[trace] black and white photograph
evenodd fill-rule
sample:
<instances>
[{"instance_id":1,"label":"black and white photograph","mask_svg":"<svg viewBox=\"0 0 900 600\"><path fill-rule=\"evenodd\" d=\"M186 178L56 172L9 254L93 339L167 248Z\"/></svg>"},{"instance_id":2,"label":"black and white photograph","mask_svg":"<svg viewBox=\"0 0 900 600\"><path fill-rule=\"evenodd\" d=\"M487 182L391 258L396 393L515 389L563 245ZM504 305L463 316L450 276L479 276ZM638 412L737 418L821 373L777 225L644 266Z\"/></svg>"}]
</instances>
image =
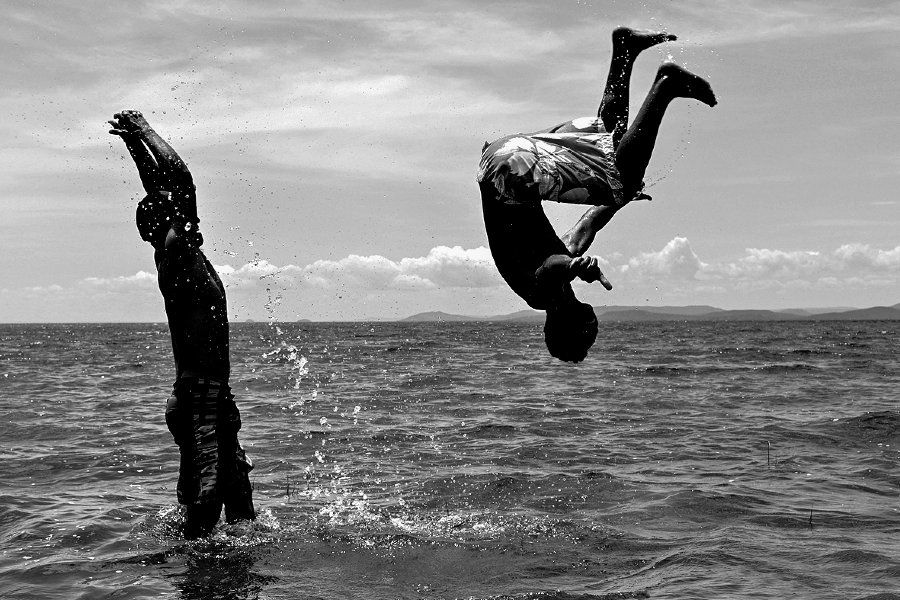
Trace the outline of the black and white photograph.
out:
<instances>
[{"instance_id":1,"label":"black and white photograph","mask_svg":"<svg viewBox=\"0 0 900 600\"><path fill-rule=\"evenodd\" d=\"M0 5L0 108L0 459L0 598L7 600L708 600L735 599L900 600L900 47L900 3L793 0L443 0L136 0L128 2L9 0Z\"/></svg>"}]
</instances>

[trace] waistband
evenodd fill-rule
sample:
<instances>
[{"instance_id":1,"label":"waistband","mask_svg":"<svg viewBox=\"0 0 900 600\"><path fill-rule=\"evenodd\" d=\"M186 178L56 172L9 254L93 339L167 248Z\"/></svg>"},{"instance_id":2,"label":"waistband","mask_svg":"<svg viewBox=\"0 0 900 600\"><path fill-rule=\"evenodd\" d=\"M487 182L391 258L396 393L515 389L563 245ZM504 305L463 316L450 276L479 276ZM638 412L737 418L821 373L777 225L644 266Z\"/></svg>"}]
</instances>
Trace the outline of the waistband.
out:
<instances>
[{"instance_id":1,"label":"waistband","mask_svg":"<svg viewBox=\"0 0 900 600\"><path fill-rule=\"evenodd\" d=\"M222 381L217 379L197 377L182 377L175 382L173 386L174 392L180 394L191 394L209 397L224 397L230 395L231 390L228 384Z\"/></svg>"}]
</instances>

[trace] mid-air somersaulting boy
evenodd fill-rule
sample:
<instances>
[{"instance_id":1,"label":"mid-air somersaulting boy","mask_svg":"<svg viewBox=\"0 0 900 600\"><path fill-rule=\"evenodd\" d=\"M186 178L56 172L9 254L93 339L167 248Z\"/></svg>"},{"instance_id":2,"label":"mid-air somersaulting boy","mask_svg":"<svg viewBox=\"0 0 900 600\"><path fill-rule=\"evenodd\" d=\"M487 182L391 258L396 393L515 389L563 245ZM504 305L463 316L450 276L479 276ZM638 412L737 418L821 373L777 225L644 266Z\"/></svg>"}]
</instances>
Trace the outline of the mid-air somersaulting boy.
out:
<instances>
[{"instance_id":1,"label":"mid-air somersaulting boy","mask_svg":"<svg viewBox=\"0 0 900 600\"><path fill-rule=\"evenodd\" d=\"M600 270L598 260L584 255L598 233L621 207L633 200L650 199L643 191L643 180L666 108L674 98L693 98L713 107L717 102L709 83L670 61L660 65L650 90L634 121L628 125L629 82L634 62L641 51L676 37L663 32L641 31L623 27L614 30L612 60L597 118L576 119L536 133L508 135L484 146L477 177L490 249L499 271L509 286L533 308L546 311L545 341L550 354L564 361L578 362L584 359L596 339L598 324L592 307L576 299L570 284L576 278L588 282L598 281L608 290L613 288ZM571 229L559 238L540 205L546 200L591 206Z\"/></svg>"}]
</instances>

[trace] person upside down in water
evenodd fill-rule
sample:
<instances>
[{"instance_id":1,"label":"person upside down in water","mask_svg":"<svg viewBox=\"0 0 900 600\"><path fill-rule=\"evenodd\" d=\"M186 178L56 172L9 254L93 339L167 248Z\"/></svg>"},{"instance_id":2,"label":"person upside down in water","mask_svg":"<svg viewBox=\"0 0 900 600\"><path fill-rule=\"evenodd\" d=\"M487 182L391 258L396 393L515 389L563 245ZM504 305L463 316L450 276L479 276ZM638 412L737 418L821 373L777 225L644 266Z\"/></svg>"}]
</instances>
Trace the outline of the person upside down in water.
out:
<instances>
[{"instance_id":1,"label":"person upside down in water","mask_svg":"<svg viewBox=\"0 0 900 600\"><path fill-rule=\"evenodd\" d=\"M183 532L188 539L207 535L218 522L224 504L227 522L256 518L248 472L253 466L238 441L241 419L228 385L230 372L229 335L225 289L214 268L200 249L203 239L199 231L194 182L188 168L173 148L158 135L139 112L130 110L115 114L110 132L123 140L137 167L146 195L137 205L136 220L141 238L153 245L160 289L164 298L176 369L174 391L166 406L166 423L180 450L180 465L177 492L178 501L187 506Z\"/></svg>"},{"instance_id":2,"label":"person upside down in water","mask_svg":"<svg viewBox=\"0 0 900 600\"><path fill-rule=\"evenodd\" d=\"M577 300L570 285L575 278L613 288L600 269L598 258L585 255L596 235L624 205L633 200L650 199L643 191L643 180L666 108L674 98L691 98L713 107L717 102L709 83L672 62L661 64L649 92L633 122L628 124L629 85L634 62L642 50L677 38L671 34L620 27L612 33L613 51L610 68L597 117L576 119L534 133L505 136L483 146L477 179L481 194L484 220L491 252L503 280L532 308L546 311L544 334L549 353L562 361L582 362L596 339L598 324L592 307ZM550 201L591 206L568 232L559 238L546 216L540 203Z\"/></svg>"}]
</instances>

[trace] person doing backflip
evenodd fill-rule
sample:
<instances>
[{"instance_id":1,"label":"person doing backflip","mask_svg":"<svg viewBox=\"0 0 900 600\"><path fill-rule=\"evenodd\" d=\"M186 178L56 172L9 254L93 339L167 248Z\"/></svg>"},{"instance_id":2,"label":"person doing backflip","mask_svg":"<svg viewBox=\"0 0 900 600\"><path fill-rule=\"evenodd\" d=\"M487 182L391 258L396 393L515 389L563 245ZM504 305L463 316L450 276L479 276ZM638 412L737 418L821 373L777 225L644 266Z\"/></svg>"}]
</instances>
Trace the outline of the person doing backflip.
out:
<instances>
[{"instance_id":1,"label":"person doing backflip","mask_svg":"<svg viewBox=\"0 0 900 600\"><path fill-rule=\"evenodd\" d=\"M178 501L187 506L183 532L188 539L207 535L219 520L224 504L227 522L256 518L248 474L252 466L238 440L241 419L228 385L230 372L229 337L225 289L214 268L200 249L204 239L199 231L194 182L188 168L173 148L158 135L139 112L130 110L115 114L110 132L123 140L137 167L146 195L137 205L136 220L141 238L153 245L160 289L164 298L176 369L174 389L166 408L166 423L180 450L180 465L177 492Z\"/></svg>"},{"instance_id":2,"label":"person doing backflip","mask_svg":"<svg viewBox=\"0 0 900 600\"><path fill-rule=\"evenodd\" d=\"M598 231L604 227L619 209L632 200L650 199L643 191L643 180L666 108L674 98L693 98L713 107L717 100L708 82L671 62L661 64L650 90L633 123L628 124L629 83L634 62L641 51L676 37L667 33L619 27L612 34L613 51L610 68L597 118L580 118L538 132L506 136L484 145L477 176L489 246L499 272L509 286L533 308L546 311L544 334L549 354L564 361L581 362L596 339L598 327L593 307L577 300L570 284L574 279L601 283L608 291L613 288L601 271L597 257L584 256ZM540 204L545 200L591 206L574 226L560 238L553 229Z\"/></svg>"}]
</instances>

